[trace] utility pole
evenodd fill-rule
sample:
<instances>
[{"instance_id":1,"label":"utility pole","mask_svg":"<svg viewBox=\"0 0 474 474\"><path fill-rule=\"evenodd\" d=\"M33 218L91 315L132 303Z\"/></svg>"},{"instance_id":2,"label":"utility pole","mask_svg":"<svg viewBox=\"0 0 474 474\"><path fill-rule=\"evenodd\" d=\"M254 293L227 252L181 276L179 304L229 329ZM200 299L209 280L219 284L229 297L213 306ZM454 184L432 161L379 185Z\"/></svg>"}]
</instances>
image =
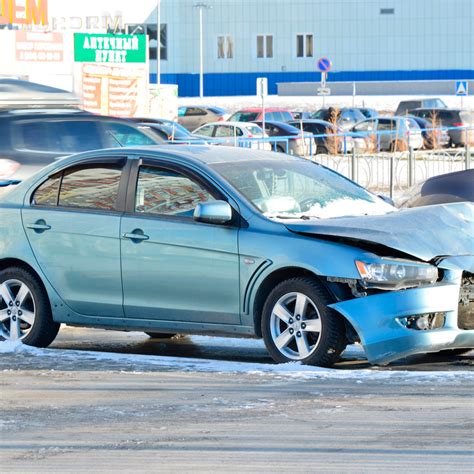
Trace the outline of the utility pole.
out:
<instances>
[{"instance_id":1,"label":"utility pole","mask_svg":"<svg viewBox=\"0 0 474 474\"><path fill-rule=\"evenodd\" d=\"M204 76L203 68L204 68L203 64L204 60L203 45L203 9L210 9L211 7L205 3L200 2L192 6L199 9L199 55L200 59L199 60L200 64L199 81L199 95L202 100L204 94L203 89L204 91L204 85L203 74Z\"/></svg>"},{"instance_id":2,"label":"utility pole","mask_svg":"<svg viewBox=\"0 0 474 474\"><path fill-rule=\"evenodd\" d=\"M161 84L161 0L157 0L157 85L160 86Z\"/></svg>"}]
</instances>

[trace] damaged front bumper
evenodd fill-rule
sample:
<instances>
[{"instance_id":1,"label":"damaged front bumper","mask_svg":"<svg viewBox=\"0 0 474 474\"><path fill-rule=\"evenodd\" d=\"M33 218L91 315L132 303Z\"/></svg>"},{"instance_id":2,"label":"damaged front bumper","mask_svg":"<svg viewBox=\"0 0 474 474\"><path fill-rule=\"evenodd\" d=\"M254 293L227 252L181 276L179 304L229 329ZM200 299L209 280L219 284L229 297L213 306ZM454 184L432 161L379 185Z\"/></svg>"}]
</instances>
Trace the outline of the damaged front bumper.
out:
<instances>
[{"instance_id":1,"label":"damaged front bumper","mask_svg":"<svg viewBox=\"0 0 474 474\"><path fill-rule=\"evenodd\" d=\"M462 272L447 270L441 282L428 286L397 291L390 291L341 302L330 306L344 316L353 326L360 338L370 363L383 365L400 358L414 354L436 352L447 349L474 348L474 329L460 329L458 325L458 309ZM434 318L430 315L436 315L436 328L423 330L414 325L407 325L407 321L414 321L418 318Z\"/></svg>"}]
</instances>

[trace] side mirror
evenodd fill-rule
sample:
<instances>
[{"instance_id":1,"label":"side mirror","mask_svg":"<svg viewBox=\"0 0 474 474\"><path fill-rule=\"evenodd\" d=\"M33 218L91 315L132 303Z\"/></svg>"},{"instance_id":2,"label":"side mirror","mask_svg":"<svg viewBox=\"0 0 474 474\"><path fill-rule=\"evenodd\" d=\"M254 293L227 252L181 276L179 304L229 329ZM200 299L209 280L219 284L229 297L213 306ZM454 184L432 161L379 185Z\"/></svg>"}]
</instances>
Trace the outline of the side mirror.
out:
<instances>
[{"instance_id":1,"label":"side mirror","mask_svg":"<svg viewBox=\"0 0 474 474\"><path fill-rule=\"evenodd\" d=\"M195 209L194 214L194 221L212 224L224 224L229 223L232 219L232 208L227 202L218 200L216 201L209 201L198 204Z\"/></svg>"}]
</instances>

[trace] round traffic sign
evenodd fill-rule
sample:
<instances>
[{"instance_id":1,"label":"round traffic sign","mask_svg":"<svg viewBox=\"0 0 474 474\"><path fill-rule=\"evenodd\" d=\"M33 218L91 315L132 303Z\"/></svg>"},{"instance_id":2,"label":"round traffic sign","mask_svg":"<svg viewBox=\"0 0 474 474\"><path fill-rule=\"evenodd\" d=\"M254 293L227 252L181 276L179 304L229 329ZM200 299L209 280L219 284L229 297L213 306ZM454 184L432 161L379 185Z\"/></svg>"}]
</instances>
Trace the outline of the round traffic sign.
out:
<instances>
[{"instance_id":1,"label":"round traffic sign","mask_svg":"<svg viewBox=\"0 0 474 474\"><path fill-rule=\"evenodd\" d=\"M322 72L327 72L331 69L332 65L332 64L329 58L325 57L323 57L318 60L317 65L318 69Z\"/></svg>"}]
</instances>

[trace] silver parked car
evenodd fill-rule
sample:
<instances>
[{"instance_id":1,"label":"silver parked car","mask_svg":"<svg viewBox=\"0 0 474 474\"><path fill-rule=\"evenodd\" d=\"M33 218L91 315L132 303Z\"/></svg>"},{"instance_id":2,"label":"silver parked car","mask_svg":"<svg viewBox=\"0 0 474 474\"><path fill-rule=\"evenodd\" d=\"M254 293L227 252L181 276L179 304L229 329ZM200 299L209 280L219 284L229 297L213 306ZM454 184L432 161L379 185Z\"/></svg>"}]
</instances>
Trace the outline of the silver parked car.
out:
<instances>
[{"instance_id":1,"label":"silver parked car","mask_svg":"<svg viewBox=\"0 0 474 474\"><path fill-rule=\"evenodd\" d=\"M201 126L207 123L218 121L223 121L228 119L230 115L227 110L219 107L209 106L183 106L178 108L178 123L185 127L187 130L192 131Z\"/></svg>"},{"instance_id":2,"label":"silver parked car","mask_svg":"<svg viewBox=\"0 0 474 474\"><path fill-rule=\"evenodd\" d=\"M272 145L269 141L263 142L261 139L268 138L261 127L253 123L245 122L217 122L207 124L193 131L192 134L201 137L206 138L208 142L220 145L231 146L241 146L255 149L266 150L272 150Z\"/></svg>"},{"instance_id":3,"label":"silver parked car","mask_svg":"<svg viewBox=\"0 0 474 474\"><path fill-rule=\"evenodd\" d=\"M361 152L367 151L369 152L378 151L405 151L410 147L416 150L423 148L423 139L420 127L413 118L406 117L380 117L373 119L368 119L360 122L352 128L355 149Z\"/></svg>"}]
</instances>

